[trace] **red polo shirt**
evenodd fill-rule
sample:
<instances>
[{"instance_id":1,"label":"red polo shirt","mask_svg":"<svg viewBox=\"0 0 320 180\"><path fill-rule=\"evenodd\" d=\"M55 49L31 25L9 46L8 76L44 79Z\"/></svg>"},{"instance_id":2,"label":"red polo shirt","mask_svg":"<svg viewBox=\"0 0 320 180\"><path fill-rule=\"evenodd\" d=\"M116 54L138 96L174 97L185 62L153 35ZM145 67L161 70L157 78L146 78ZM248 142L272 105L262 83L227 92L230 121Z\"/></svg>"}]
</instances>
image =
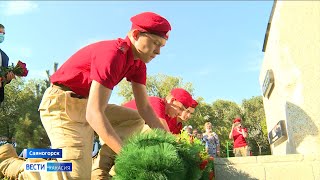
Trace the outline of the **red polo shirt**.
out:
<instances>
[{"instance_id":1,"label":"red polo shirt","mask_svg":"<svg viewBox=\"0 0 320 180\"><path fill-rule=\"evenodd\" d=\"M171 134L180 134L182 129L183 129L182 124L182 123L177 121L177 118L173 118L168 122L167 120L167 123L171 132L173 133Z\"/></svg>"},{"instance_id":2,"label":"red polo shirt","mask_svg":"<svg viewBox=\"0 0 320 180\"><path fill-rule=\"evenodd\" d=\"M247 146L246 140L245 139L242 134L241 134L234 128L232 133L234 141L234 148L242 147ZM246 133L247 131L247 129L243 129L245 130Z\"/></svg>"},{"instance_id":3,"label":"red polo shirt","mask_svg":"<svg viewBox=\"0 0 320 180\"><path fill-rule=\"evenodd\" d=\"M170 118L165 112L165 100L158 97L148 97L148 99L153 109L159 118L166 120L166 123L168 124L170 131L174 134L179 134L182 128L182 124L177 123L177 122L176 118ZM125 107L126 107L137 110L135 99L124 104L122 105Z\"/></svg>"},{"instance_id":4,"label":"red polo shirt","mask_svg":"<svg viewBox=\"0 0 320 180\"><path fill-rule=\"evenodd\" d=\"M86 97L89 95L89 90L93 79L111 90L125 77L129 81L131 81L145 85L146 81L146 64L140 60L134 60L134 59L131 47L131 42L127 36L125 40L120 38L116 40L102 41L91 44L79 50L66 61L50 78L51 82L61 84L68 87L77 94Z\"/></svg>"}]
</instances>

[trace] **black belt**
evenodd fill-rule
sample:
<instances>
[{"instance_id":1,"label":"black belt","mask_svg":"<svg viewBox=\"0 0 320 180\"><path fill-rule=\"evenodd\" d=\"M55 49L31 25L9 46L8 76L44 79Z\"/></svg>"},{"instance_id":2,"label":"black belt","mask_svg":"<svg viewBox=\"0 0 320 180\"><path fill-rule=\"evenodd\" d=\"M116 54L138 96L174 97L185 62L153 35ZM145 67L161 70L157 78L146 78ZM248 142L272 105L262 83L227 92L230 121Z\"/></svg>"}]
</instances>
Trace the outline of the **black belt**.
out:
<instances>
[{"instance_id":1,"label":"black belt","mask_svg":"<svg viewBox=\"0 0 320 180\"><path fill-rule=\"evenodd\" d=\"M64 91L72 91L70 88L64 85L56 83L53 83L52 86L53 87L60 89ZM81 99L86 99L86 98L73 92L70 94L71 97Z\"/></svg>"}]
</instances>

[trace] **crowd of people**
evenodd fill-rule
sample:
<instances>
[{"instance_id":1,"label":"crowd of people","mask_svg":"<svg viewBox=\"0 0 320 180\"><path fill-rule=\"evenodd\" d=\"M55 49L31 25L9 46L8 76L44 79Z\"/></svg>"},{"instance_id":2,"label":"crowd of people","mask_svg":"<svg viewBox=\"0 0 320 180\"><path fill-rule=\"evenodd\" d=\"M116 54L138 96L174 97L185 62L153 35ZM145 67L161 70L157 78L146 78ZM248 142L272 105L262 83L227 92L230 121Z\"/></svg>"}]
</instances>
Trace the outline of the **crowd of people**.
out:
<instances>
[{"instance_id":1,"label":"crowd of people","mask_svg":"<svg viewBox=\"0 0 320 180\"><path fill-rule=\"evenodd\" d=\"M231 130L229 134L229 139L233 140L233 152L235 157L241 157L248 156L252 155L248 145L248 143L246 139L248 136L248 132L247 128L244 128L241 123L241 118L237 117L233 121ZM205 132L200 132L196 129L195 128L192 132L192 126L185 126L185 130L189 132L194 138L197 138L202 141L205 146L206 150L206 151L210 156L215 157L219 157L220 155L220 143L218 135L213 131L213 127L211 123L212 122L207 122L204 124L204 128Z\"/></svg>"},{"instance_id":2,"label":"crowd of people","mask_svg":"<svg viewBox=\"0 0 320 180\"><path fill-rule=\"evenodd\" d=\"M209 156L214 157L219 157L220 155L220 144L218 135L214 132L213 133L213 128L211 123L210 122L206 122L204 126L204 132L200 131L197 128L193 129L191 125L188 125L183 128L183 130L187 132L190 137L192 137L192 140L197 139L203 144L205 149Z\"/></svg>"},{"instance_id":3,"label":"crowd of people","mask_svg":"<svg viewBox=\"0 0 320 180\"><path fill-rule=\"evenodd\" d=\"M63 154L62 158L51 160L57 162L72 162L72 172L63 171L53 172L30 172L23 169L26 160L19 158L12 145L7 144L0 146L0 176L16 179L72 179L107 179L114 164L115 155L119 153L125 140L135 133L146 133L156 128L175 134L182 132L183 125L191 116L198 104L189 92L181 88L173 88L165 98L159 97L148 97L146 87L146 64L159 55L162 48L166 45L171 29L171 25L167 19L153 12L144 12L131 17L132 26L124 39L109 40L93 43L79 50L68 59L50 78L51 86L45 91L38 109L42 123L49 137L52 149L62 149ZM205 132L192 131L192 127L188 126L187 131L202 139L209 154L215 157L220 155L220 147L218 135L213 130L212 124L208 122L205 126ZM135 99L120 106L108 103L113 89L124 77L131 82L133 93ZM233 129L230 135L239 146L236 151L243 155L244 144L246 133L239 125L234 123ZM9 58L0 50L2 66L6 66ZM4 27L0 25L0 44L4 38ZM5 80L10 81L15 77L9 72ZM93 142L95 132L101 145ZM45 158L42 162L48 162Z\"/></svg>"},{"instance_id":4,"label":"crowd of people","mask_svg":"<svg viewBox=\"0 0 320 180\"><path fill-rule=\"evenodd\" d=\"M207 153L212 157L220 157L220 145L219 136L213 131L213 127L211 122L206 122L204 125L204 132L200 131L197 129L193 129L191 125L187 125L182 129L187 132L191 137L199 139L203 144L205 148ZM251 153L248 147L248 144L246 139L248 135L247 132L247 128L244 128L241 124L241 118L237 117L233 121L231 130L229 135L229 139L233 140L233 152L235 157L242 157L246 156L251 155Z\"/></svg>"}]
</instances>

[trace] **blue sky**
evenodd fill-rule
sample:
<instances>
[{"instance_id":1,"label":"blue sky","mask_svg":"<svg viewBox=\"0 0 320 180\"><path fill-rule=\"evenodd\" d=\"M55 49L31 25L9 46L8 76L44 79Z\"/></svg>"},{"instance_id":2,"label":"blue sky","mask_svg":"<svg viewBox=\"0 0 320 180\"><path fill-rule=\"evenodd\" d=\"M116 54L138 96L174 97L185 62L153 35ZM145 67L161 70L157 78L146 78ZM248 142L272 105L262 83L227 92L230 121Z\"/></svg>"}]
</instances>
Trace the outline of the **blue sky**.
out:
<instances>
[{"instance_id":1,"label":"blue sky","mask_svg":"<svg viewBox=\"0 0 320 180\"><path fill-rule=\"evenodd\" d=\"M80 48L90 43L107 39L124 38L131 26L130 17L144 11L152 11L160 14L168 19L173 27L167 44L161 51L161 55L147 65L149 75L160 73L183 78L184 82L191 82L195 88L194 95L203 97L208 104L218 99L232 100L238 103L253 96L261 95L261 88L258 80L263 57L262 47L268 21L272 7L273 1L177 1L173 2L167 1L118 1L46 1L0 1L0 23L6 26L6 39L0 46L9 56L11 62L15 63L19 60L26 62L30 72L28 78L46 78L45 70L53 68L53 61L61 64ZM115 88L110 101L114 103L119 103L123 100L118 96Z\"/></svg>"}]
</instances>

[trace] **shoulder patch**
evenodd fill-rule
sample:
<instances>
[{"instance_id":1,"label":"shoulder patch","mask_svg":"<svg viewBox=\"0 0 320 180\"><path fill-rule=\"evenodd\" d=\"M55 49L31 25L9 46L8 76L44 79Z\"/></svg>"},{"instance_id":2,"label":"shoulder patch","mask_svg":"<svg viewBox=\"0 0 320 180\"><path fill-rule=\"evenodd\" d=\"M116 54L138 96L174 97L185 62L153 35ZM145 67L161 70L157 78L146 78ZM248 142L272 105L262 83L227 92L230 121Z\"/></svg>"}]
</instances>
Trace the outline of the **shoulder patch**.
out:
<instances>
[{"instance_id":1,"label":"shoulder patch","mask_svg":"<svg viewBox=\"0 0 320 180\"><path fill-rule=\"evenodd\" d=\"M124 53L126 53L128 51L129 47L126 43L127 42L125 42L121 43L118 47L118 49L122 51Z\"/></svg>"}]
</instances>

